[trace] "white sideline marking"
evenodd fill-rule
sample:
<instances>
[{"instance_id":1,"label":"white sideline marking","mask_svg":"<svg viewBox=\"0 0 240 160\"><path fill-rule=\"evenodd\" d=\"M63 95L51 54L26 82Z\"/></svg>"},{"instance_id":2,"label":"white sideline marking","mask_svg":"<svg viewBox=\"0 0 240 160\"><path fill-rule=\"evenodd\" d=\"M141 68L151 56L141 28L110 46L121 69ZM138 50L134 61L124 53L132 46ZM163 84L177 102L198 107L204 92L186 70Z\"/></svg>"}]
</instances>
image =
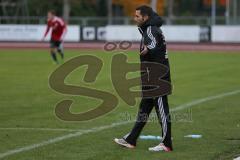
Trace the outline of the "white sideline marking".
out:
<instances>
[{"instance_id":1,"label":"white sideline marking","mask_svg":"<svg viewBox=\"0 0 240 160\"><path fill-rule=\"evenodd\" d=\"M189 103L183 104L179 106L172 109L170 110L173 111L177 111L185 109L190 107L196 105L209 101L216 99L222 98L228 96L234 95L240 93L240 90L235 90L235 91L224 93L217 95L208 97L193 101Z\"/></svg>"},{"instance_id":2,"label":"white sideline marking","mask_svg":"<svg viewBox=\"0 0 240 160\"><path fill-rule=\"evenodd\" d=\"M81 129L74 129L60 128L32 128L20 127L6 128L2 127L4 128L0 128L0 130L26 130L41 131L63 131L70 132L81 131Z\"/></svg>"},{"instance_id":3,"label":"white sideline marking","mask_svg":"<svg viewBox=\"0 0 240 160\"><path fill-rule=\"evenodd\" d=\"M238 158L236 158L232 160L240 160L240 157L236 157Z\"/></svg>"},{"instance_id":4,"label":"white sideline marking","mask_svg":"<svg viewBox=\"0 0 240 160\"><path fill-rule=\"evenodd\" d=\"M80 136L84 134L92 133L107 129L111 128L128 123L130 122L128 121L124 121L126 122L112 123L114 124L99 127L95 127L91 129L87 130L80 131L61 136L51 139L44 141L40 143L35 144L20 148L12 150L10 150L4 153L0 154L0 158L4 158L4 157L12 155L18 153L31 150L42 146L47 146L45 145L51 144L62 141L63 140L75 137Z\"/></svg>"},{"instance_id":5,"label":"white sideline marking","mask_svg":"<svg viewBox=\"0 0 240 160\"><path fill-rule=\"evenodd\" d=\"M0 153L0 158L3 158L12 155L22 152L27 151L44 146L55 143L60 142L60 141L75 137L90 133L92 133L115 127L118 126L130 123L133 121L126 121L124 122L114 123L110 125L108 125L97 127L92 128L92 129L80 131L73 133L68 134L54 138L44 141L43 142L27 146L11 150L8 151L4 153ZM236 90L234 91L225 93L209 97L193 101L189 103L184 104L174 108L172 111L176 111L188 108L193 106L199 104L216 99L221 98L228 96L234 95L240 93L240 90Z\"/></svg>"}]
</instances>

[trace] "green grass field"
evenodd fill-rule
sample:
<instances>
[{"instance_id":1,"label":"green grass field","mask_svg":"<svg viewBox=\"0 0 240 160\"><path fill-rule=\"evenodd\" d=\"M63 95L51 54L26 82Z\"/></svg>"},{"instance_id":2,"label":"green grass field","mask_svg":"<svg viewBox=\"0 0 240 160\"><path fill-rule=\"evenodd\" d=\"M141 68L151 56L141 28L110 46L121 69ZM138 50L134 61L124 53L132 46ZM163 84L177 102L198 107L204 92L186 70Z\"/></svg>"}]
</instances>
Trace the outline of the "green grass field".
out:
<instances>
[{"instance_id":1,"label":"green grass field","mask_svg":"<svg viewBox=\"0 0 240 160\"><path fill-rule=\"evenodd\" d=\"M101 102L91 98L76 96L72 96L60 94L52 90L48 84L48 79L50 75L58 66L53 64L47 50L15 50L0 49L0 56L0 149L0 159L13 160L96 160L119 160L187 160L232 159L240 153L240 54L234 53L211 53L203 52L199 53L181 52L169 52L174 90L169 99L171 110L182 105L189 108L182 109L172 112L173 124L172 126L174 151L170 153L153 153L148 151L148 148L158 144L157 140L139 140L137 148L133 150L120 147L113 143L113 138L122 136L128 132L133 127L133 121L122 125L110 126L111 124L126 121L124 115L131 115L133 120L136 114L138 106L130 107L118 96L111 83L110 78L110 65L113 54L100 51L66 50L66 60L81 55L89 54L94 55L103 60L104 65L96 82L92 84L85 84L85 85L105 91L110 92L119 98L119 103L116 109L102 117L85 122L69 122L63 121L57 118L54 113L55 104L64 99L73 99L75 101L71 109L75 113L87 111ZM73 72L66 80L69 83L76 85L83 84L82 79L85 73L84 66ZM148 123L141 134L148 135L160 135L160 127L157 121L153 121ZM138 58L137 52L132 51L127 53L129 62L138 62ZM201 134L203 137L199 139L183 138L189 134ZM183 105L189 103L191 105Z\"/></svg>"}]
</instances>

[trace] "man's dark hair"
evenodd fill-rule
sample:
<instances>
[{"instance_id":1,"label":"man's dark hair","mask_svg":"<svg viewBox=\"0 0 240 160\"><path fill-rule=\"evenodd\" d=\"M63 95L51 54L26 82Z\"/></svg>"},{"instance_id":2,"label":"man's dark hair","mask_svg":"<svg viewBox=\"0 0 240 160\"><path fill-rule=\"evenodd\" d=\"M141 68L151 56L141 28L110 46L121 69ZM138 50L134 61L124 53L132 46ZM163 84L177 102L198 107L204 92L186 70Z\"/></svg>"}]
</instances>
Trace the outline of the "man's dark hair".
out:
<instances>
[{"instance_id":1,"label":"man's dark hair","mask_svg":"<svg viewBox=\"0 0 240 160\"><path fill-rule=\"evenodd\" d=\"M152 16L153 12L152 8L146 5L143 5L138 7L137 6L136 10L139 10L142 16L150 16L148 17Z\"/></svg>"},{"instance_id":2,"label":"man's dark hair","mask_svg":"<svg viewBox=\"0 0 240 160\"><path fill-rule=\"evenodd\" d=\"M48 12L52 14L52 15L56 15L56 14L55 10L49 10Z\"/></svg>"}]
</instances>

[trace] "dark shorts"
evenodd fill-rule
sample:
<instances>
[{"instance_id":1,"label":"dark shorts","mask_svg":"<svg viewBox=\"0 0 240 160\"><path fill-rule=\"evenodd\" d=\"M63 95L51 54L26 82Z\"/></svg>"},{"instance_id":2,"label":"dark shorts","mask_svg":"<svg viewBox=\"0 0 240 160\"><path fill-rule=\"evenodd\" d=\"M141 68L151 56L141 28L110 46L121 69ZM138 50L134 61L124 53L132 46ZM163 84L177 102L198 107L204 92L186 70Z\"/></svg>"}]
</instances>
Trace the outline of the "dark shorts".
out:
<instances>
[{"instance_id":1,"label":"dark shorts","mask_svg":"<svg viewBox=\"0 0 240 160\"><path fill-rule=\"evenodd\" d=\"M57 49L61 48L62 41L60 41L50 40L50 47L53 48L59 48Z\"/></svg>"}]
</instances>

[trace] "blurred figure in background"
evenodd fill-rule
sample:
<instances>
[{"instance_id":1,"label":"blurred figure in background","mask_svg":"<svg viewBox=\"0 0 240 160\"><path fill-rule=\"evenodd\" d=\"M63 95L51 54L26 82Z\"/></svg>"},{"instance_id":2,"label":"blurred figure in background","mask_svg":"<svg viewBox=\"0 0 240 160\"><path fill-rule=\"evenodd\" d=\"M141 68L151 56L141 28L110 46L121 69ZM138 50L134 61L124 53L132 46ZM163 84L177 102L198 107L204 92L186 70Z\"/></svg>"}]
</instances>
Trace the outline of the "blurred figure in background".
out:
<instances>
[{"instance_id":1,"label":"blurred figure in background","mask_svg":"<svg viewBox=\"0 0 240 160\"><path fill-rule=\"evenodd\" d=\"M58 62L56 52L58 52L62 59L63 60L64 58L63 45L62 45L65 35L67 31L67 28L65 23L62 18L56 16L54 10L49 10L47 16L47 28L43 37L42 40L43 41L46 37L50 29L52 30L50 42L50 52L53 59L56 64L58 64Z\"/></svg>"}]
</instances>

